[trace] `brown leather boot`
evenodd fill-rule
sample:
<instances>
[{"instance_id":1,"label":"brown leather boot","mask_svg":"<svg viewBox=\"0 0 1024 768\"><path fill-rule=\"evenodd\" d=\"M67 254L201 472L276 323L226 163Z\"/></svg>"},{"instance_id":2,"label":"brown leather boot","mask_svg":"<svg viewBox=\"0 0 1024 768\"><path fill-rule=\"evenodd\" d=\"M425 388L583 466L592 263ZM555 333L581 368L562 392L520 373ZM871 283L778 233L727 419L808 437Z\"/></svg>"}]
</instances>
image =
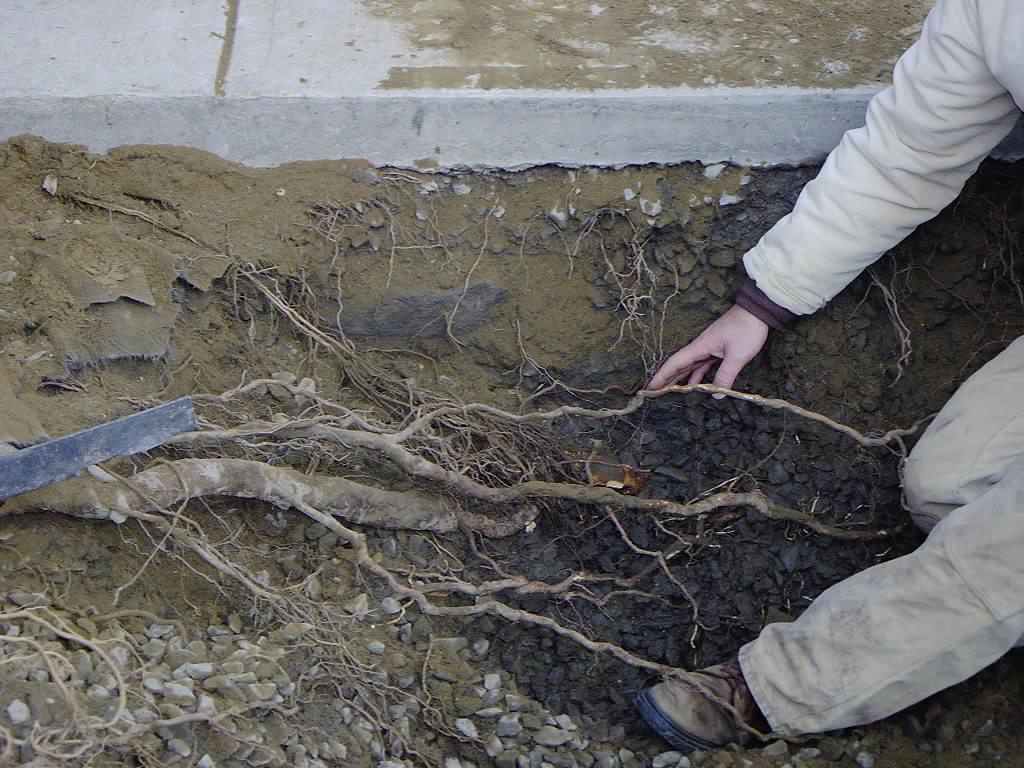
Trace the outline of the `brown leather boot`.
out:
<instances>
[{"instance_id":1,"label":"brown leather boot","mask_svg":"<svg viewBox=\"0 0 1024 768\"><path fill-rule=\"evenodd\" d=\"M640 714L657 733L680 752L717 749L731 743L746 743L752 736L743 726L753 726L763 719L749 690L738 662L732 661L673 677L642 691L637 697L635 704Z\"/></svg>"}]
</instances>

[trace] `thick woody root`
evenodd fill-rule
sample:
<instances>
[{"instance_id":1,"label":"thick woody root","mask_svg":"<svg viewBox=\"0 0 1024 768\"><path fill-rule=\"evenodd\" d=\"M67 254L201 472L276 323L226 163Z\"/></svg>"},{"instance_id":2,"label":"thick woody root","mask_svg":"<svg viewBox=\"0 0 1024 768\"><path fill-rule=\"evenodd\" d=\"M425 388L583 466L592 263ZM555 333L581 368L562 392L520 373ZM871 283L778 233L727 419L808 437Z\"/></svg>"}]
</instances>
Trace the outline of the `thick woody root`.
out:
<instances>
[{"instance_id":1,"label":"thick woody root","mask_svg":"<svg viewBox=\"0 0 1024 768\"><path fill-rule=\"evenodd\" d=\"M213 496L260 499L280 508L295 508L300 502L355 523L377 527L446 532L458 528L458 513L455 505L444 497L415 491L388 491L325 475L305 475L295 470L252 460L211 458L207 459L186 459L156 465L131 477L135 491L101 470L90 477L78 477L43 490L21 495L0 508L1 514L15 514L30 510L47 509L85 518L112 518L116 523L137 512L150 512L177 505L189 499Z\"/></svg>"}]
</instances>

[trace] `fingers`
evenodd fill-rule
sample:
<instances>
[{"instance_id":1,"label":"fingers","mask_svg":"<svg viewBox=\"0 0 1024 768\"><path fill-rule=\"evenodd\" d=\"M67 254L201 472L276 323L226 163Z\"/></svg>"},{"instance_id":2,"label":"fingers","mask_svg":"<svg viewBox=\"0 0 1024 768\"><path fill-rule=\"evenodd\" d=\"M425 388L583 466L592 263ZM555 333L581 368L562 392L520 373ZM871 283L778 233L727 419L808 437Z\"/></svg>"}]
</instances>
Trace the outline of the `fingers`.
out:
<instances>
[{"instance_id":1,"label":"fingers","mask_svg":"<svg viewBox=\"0 0 1024 768\"><path fill-rule=\"evenodd\" d=\"M745 366L748 361L736 356L726 356L721 362L717 370L713 379L713 383L717 386L725 388L732 389L736 379Z\"/></svg>"},{"instance_id":2,"label":"fingers","mask_svg":"<svg viewBox=\"0 0 1024 768\"><path fill-rule=\"evenodd\" d=\"M718 361L716 357L712 359L708 360L692 371L688 380L688 384L696 384L701 383L714 364Z\"/></svg>"},{"instance_id":3,"label":"fingers","mask_svg":"<svg viewBox=\"0 0 1024 768\"><path fill-rule=\"evenodd\" d=\"M695 370L713 363L706 352L692 343L676 352L664 363L647 385L647 389L652 390L660 389L683 380Z\"/></svg>"}]
</instances>

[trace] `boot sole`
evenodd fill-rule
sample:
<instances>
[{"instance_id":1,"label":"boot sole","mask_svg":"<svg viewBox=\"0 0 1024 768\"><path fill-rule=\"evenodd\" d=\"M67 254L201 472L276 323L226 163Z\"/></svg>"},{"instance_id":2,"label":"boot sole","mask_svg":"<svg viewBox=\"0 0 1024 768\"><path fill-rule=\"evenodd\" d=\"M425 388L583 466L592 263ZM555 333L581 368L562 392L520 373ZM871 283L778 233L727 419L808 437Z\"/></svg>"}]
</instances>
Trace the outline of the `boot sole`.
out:
<instances>
[{"instance_id":1,"label":"boot sole","mask_svg":"<svg viewBox=\"0 0 1024 768\"><path fill-rule=\"evenodd\" d=\"M708 751L721 748L726 745L704 739L686 730L673 721L658 707L650 693L650 689L645 689L638 694L634 703L638 712L652 729L675 749L684 754L697 750Z\"/></svg>"}]
</instances>

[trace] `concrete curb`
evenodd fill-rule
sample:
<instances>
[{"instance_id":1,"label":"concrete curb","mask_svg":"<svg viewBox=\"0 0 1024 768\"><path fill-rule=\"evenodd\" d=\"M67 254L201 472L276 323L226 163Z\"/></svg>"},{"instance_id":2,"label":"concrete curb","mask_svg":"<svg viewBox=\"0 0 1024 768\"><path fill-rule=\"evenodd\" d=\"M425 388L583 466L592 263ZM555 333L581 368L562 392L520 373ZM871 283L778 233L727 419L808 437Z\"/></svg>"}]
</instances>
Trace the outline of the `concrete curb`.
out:
<instances>
[{"instance_id":1,"label":"concrete curb","mask_svg":"<svg viewBox=\"0 0 1024 768\"><path fill-rule=\"evenodd\" d=\"M127 144L172 144L199 148L250 166L267 167L294 161L358 158L380 165L428 168L518 168L552 163L570 166L729 162L746 166L779 166L818 162L836 145L844 131L862 124L866 104L877 88L842 90L768 89L727 89L576 93L550 92L390 92L386 94L332 98L175 96L11 97L0 99L0 138L29 133L55 141L83 144L96 153ZM1024 125L1018 124L1014 137L995 154L1002 159L1024 158Z\"/></svg>"}]
</instances>

